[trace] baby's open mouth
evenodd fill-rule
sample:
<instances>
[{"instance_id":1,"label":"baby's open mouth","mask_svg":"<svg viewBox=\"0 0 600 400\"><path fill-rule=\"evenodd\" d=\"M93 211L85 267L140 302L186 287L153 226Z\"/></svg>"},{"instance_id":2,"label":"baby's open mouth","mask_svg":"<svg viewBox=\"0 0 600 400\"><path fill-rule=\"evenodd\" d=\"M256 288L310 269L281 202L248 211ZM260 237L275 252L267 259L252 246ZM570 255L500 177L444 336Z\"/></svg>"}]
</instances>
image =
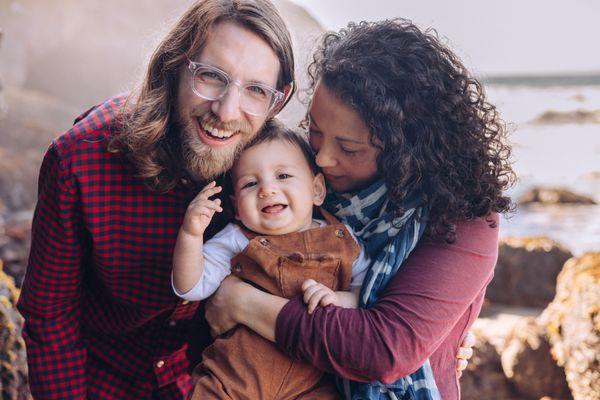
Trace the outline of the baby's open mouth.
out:
<instances>
[{"instance_id":1,"label":"baby's open mouth","mask_svg":"<svg viewBox=\"0 0 600 400\"><path fill-rule=\"evenodd\" d=\"M287 209L287 205L283 204L276 204L272 205L266 206L261 209L261 212L268 213L277 213L283 211L286 207Z\"/></svg>"}]
</instances>

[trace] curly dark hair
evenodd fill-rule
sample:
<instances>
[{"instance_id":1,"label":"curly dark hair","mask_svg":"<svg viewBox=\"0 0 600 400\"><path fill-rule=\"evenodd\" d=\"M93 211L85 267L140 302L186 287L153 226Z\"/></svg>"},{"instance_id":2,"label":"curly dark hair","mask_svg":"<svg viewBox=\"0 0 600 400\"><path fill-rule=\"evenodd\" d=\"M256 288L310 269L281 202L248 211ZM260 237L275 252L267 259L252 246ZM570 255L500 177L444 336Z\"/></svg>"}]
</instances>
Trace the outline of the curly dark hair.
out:
<instances>
[{"instance_id":1,"label":"curly dark hair","mask_svg":"<svg viewBox=\"0 0 600 400\"><path fill-rule=\"evenodd\" d=\"M356 110L370 129L372 144L383 143L383 149L377 157L378 170L387 183L389 200L396 215L403 213L402 204L408 193L421 192L424 196L424 206L429 209L428 234L450 243L455 240L455 221L487 216L491 212L507 212L513 209L511 199L503 193L516 179L510 163L511 148L506 142L507 130L495 107L486 101L484 90L480 82L472 77L455 54L440 41L435 30L423 31L407 19L392 19L383 21L352 23L338 32L325 33L309 67L310 95L319 83L323 84L342 101Z\"/></svg>"}]
</instances>

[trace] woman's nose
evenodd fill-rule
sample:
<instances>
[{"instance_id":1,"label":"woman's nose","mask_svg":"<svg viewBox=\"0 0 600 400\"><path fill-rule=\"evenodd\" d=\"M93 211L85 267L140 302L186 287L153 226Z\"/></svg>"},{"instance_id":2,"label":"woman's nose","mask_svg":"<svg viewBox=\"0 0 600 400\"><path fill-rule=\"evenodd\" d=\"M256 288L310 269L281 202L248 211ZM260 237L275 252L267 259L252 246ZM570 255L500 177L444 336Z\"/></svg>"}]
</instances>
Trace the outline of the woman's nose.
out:
<instances>
[{"instance_id":1,"label":"woman's nose","mask_svg":"<svg viewBox=\"0 0 600 400\"><path fill-rule=\"evenodd\" d=\"M334 167L337 163L336 159L333 157L326 147L323 146L317 153L315 159L317 165L321 168L327 168Z\"/></svg>"}]
</instances>

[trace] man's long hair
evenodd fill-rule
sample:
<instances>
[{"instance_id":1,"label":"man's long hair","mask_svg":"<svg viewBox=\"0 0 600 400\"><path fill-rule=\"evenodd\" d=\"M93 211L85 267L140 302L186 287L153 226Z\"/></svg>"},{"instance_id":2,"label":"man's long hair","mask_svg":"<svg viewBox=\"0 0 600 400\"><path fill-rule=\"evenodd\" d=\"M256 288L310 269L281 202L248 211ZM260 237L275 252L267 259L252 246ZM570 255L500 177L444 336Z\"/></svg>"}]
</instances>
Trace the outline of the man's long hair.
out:
<instances>
[{"instance_id":1,"label":"man's long hair","mask_svg":"<svg viewBox=\"0 0 600 400\"><path fill-rule=\"evenodd\" d=\"M176 116L177 97L180 71L187 66L188 58L201 52L211 27L218 23L226 21L234 22L258 35L270 46L278 57L281 66L276 87L282 91L288 84L294 89L294 62L290 35L284 22L273 4L266 0L201 0L191 6L162 41L152 55L143 81L139 89L131 93L124 105L122 116L122 132L114 136L109 145L109 151L123 154L126 159L132 163L138 176L144 179L151 188L161 191L169 191L186 173L181 161L181 150L178 134L174 130L174 123Z\"/></svg>"}]
</instances>

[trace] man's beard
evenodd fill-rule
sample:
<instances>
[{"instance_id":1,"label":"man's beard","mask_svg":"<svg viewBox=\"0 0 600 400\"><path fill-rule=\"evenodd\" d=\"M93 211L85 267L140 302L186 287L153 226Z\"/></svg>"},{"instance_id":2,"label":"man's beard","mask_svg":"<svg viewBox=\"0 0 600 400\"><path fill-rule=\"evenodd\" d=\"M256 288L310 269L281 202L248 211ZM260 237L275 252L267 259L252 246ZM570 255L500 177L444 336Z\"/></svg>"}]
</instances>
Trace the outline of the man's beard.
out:
<instances>
[{"instance_id":1,"label":"man's beard","mask_svg":"<svg viewBox=\"0 0 600 400\"><path fill-rule=\"evenodd\" d=\"M184 167L193 179L199 181L206 181L214 179L223 174L230 169L242 150L245 144L253 135L250 134L251 130L250 126L247 124L236 123L232 124L224 124L210 111L198 119L220 129L238 131L235 135L241 135L242 139L235 144L219 147L212 147L202 142L198 137L195 125L190 122L185 123L183 118L178 115L176 128L179 133Z\"/></svg>"}]
</instances>

